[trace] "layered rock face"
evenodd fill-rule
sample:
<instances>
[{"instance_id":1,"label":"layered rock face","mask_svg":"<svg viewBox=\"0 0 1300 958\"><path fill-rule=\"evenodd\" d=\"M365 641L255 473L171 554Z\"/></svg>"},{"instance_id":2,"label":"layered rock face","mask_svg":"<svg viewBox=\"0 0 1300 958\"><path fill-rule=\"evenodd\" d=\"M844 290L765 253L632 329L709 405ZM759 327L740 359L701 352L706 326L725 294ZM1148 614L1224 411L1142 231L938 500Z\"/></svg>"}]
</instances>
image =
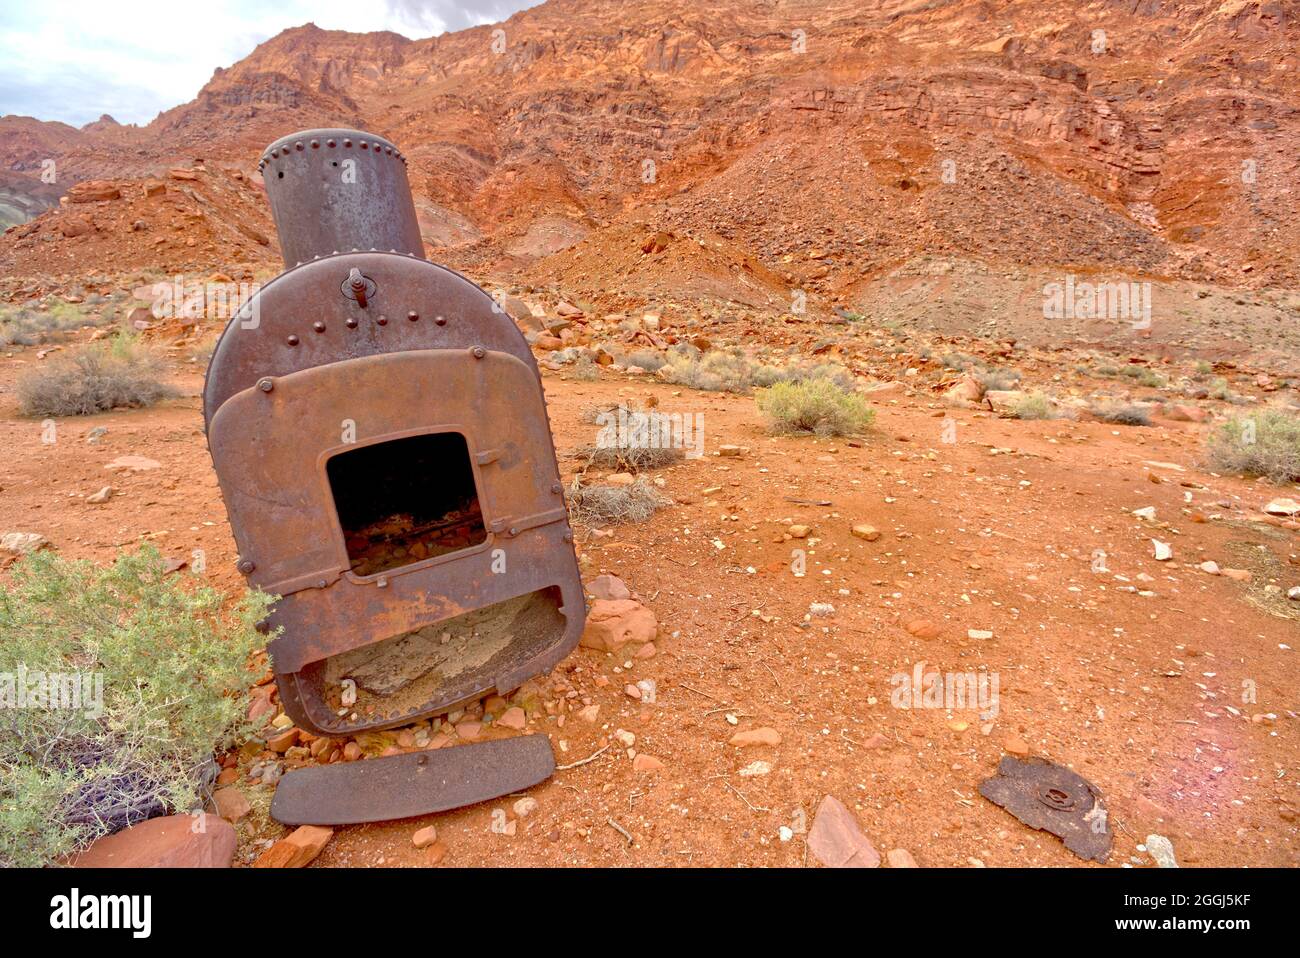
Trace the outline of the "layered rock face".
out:
<instances>
[{"instance_id":1,"label":"layered rock face","mask_svg":"<svg viewBox=\"0 0 1300 958\"><path fill-rule=\"evenodd\" d=\"M351 124L388 136L407 153L429 253L466 268L536 275L552 281L638 293L658 283L652 262L620 259L626 241L660 231L703 241L699 273L728 295L761 300L796 282L829 302L850 303L861 283L921 252L1032 266L1065 265L1244 284L1293 284L1300 273L1300 249L1285 236L1297 213L1300 133L1299 24L1287 5L1249 0L1146 0L1085 7L1063 2L811 2L693 4L676 0L551 0L499 24L417 41L390 33L350 34L305 26L285 31L213 78L198 96L139 129L102 120L81 130L14 117L0 119L0 157L13 176L38 182L43 160L55 159L65 183L109 178L130 198L134 183L201 159L240 195L238 207L259 203L255 163L263 145L289 129ZM103 242L104 223L133 225L143 217L116 217L77 204L94 229L38 228L46 243L10 233L0 247L0 262L12 271L59 272L75 259L63 244ZM223 227L194 256L274 261L274 249ZM150 266L159 255L149 230L109 226L114 261ZM181 205L206 217L223 205L202 182L176 189Z\"/></svg>"}]
</instances>

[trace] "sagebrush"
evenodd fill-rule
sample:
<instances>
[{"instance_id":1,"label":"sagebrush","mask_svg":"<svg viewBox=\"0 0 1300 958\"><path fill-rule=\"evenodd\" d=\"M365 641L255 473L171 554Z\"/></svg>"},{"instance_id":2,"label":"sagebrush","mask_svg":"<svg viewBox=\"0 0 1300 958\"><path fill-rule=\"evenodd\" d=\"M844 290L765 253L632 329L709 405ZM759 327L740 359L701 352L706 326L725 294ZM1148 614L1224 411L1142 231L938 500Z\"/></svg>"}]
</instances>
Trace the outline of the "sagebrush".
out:
<instances>
[{"instance_id":1,"label":"sagebrush","mask_svg":"<svg viewBox=\"0 0 1300 958\"><path fill-rule=\"evenodd\" d=\"M56 862L98 837L157 814L195 810L202 806L204 788L215 773L214 752L231 746L246 730L250 654L268 640L254 627L266 614L271 597L249 591L231 605L223 594L186 576L167 575L165 560L150 546L103 566L67 559L47 550L30 555L14 566L10 581L0 591L0 697L10 697L0 710L0 866L39 866ZM17 706L16 675L92 676L103 698L79 701L78 707Z\"/></svg>"},{"instance_id":2,"label":"sagebrush","mask_svg":"<svg viewBox=\"0 0 1300 958\"><path fill-rule=\"evenodd\" d=\"M1263 477L1278 483L1300 481L1300 417L1278 409L1264 409L1250 415L1234 417L1221 424L1207 439L1207 452L1209 461L1214 471Z\"/></svg>"},{"instance_id":3,"label":"sagebrush","mask_svg":"<svg viewBox=\"0 0 1300 958\"><path fill-rule=\"evenodd\" d=\"M584 484L580 479L575 479L568 489L568 503L571 514L575 522L588 526L610 523L644 521L660 508L671 505L672 501L644 479L639 478L627 485Z\"/></svg>"},{"instance_id":4,"label":"sagebrush","mask_svg":"<svg viewBox=\"0 0 1300 958\"><path fill-rule=\"evenodd\" d=\"M771 430L781 433L811 433L824 436L857 435L874 421L874 412L862 396L843 387L831 379L818 378L795 382L781 382L757 392L756 401L759 409L768 419Z\"/></svg>"},{"instance_id":5,"label":"sagebrush","mask_svg":"<svg viewBox=\"0 0 1300 958\"><path fill-rule=\"evenodd\" d=\"M110 346L92 345L69 358L54 361L18 380L19 411L28 416L58 416L87 415L112 409L142 407L179 394L176 389L161 380L163 363L146 350L124 338L120 338Z\"/></svg>"}]
</instances>

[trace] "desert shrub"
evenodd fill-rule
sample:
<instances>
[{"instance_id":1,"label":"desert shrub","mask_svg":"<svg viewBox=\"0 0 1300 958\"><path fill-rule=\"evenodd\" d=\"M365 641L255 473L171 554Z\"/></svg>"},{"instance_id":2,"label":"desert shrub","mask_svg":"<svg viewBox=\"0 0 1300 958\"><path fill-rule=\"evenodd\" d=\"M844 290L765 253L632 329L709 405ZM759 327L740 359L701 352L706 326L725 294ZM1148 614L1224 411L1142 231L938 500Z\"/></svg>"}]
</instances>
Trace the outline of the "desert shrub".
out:
<instances>
[{"instance_id":1,"label":"desert shrub","mask_svg":"<svg viewBox=\"0 0 1300 958\"><path fill-rule=\"evenodd\" d=\"M1151 388L1163 388L1166 383L1165 379L1148 367L1136 365L1128 365L1119 370L1120 375L1137 380L1138 384Z\"/></svg>"},{"instance_id":2,"label":"desert shrub","mask_svg":"<svg viewBox=\"0 0 1300 958\"><path fill-rule=\"evenodd\" d=\"M668 360L663 354L652 350L637 350L622 359L623 365L639 367L649 372L656 372L666 364Z\"/></svg>"},{"instance_id":3,"label":"desert shrub","mask_svg":"<svg viewBox=\"0 0 1300 958\"><path fill-rule=\"evenodd\" d=\"M677 463L684 455L682 444L692 437L673 431L671 419L659 418L653 411L621 404L609 407L594 406L584 413L584 420L600 426L596 444L578 450L577 455L586 459L587 465L627 472L636 472Z\"/></svg>"},{"instance_id":4,"label":"desert shrub","mask_svg":"<svg viewBox=\"0 0 1300 958\"><path fill-rule=\"evenodd\" d=\"M842 387L830 379L818 378L801 381L780 382L758 392L756 398L758 407L769 420L772 430L781 433L815 433L819 435L853 435L859 433L873 422L874 412L863 397Z\"/></svg>"},{"instance_id":5,"label":"desert shrub","mask_svg":"<svg viewBox=\"0 0 1300 958\"><path fill-rule=\"evenodd\" d=\"M826 362L798 362L782 367L755 362L738 347L701 353L693 347L674 347L660 373L667 381L702 390L744 393L755 387L766 388L782 382L797 383L820 379L830 380L843 389L851 389L853 385L852 373L838 364Z\"/></svg>"},{"instance_id":6,"label":"desert shrub","mask_svg":"<svg viewBox=\"0 0 1300 958\"><path fill-rule=\"evenodd\" d=\"M1149 410L1145 407L1133 404L1113 403L1101 403L1090 407L1090 412L1098 418L1106 422L1122 425L1137 426L1147 426L1151 424Z\"/></svg>"},{"instance_id":7,"label":"desert shrub","mask_svg":"<svg viewBox=\"0 0 1300 958\"><path fill-rule=\"evenodd\" d=\"M1261 476L1278 483L1300 481L1300 418L1277 409L1265 409L1251 415L1234 417L1221 424L1207 439L1207 455L1212 468L1219 472Z\"/></svg>"},{"instance_id":8,"label":"desert shrub","mask_svg":"<svg viewBox=\"0 0 1300 958\"><path fill-rule=\"evenodd\" d=\"M644 521L660 508L671 504L671 500L659 492L652 484L641 477L627 485L585 484L575 478L568 491L568 500L570 511L575 521L587 526L611 523Z\"/></svg>"},{"instance_id":9,"label":"desert shrub","mask_svg":"<svg viewBox=\"0 0 1300 958\"><path fill-rule=\"evenodd\" d=\"M1017 388L1021 379L1021 374L1018 370L995 367L988 367L972 373L973 378L981 384L985 390L1002 391L1013 390Z\"/></svg>"},{"instance_id":10,"label":"desert shrub","mask_svg":"<svg viewBox=\"0 0 1300 958\"><path fill-rule=\"evenodd\" d=\"M1026 395L1018 399L1013 406L1013 411L1016 418L1024 420L1041 420L1057 418L1056 411L1050 399L1040 392L1034 392Z\"/></svg>"},{"instance_id":11,"label":"desert shrub","mask_svg":"<svg viewBox=\"0 0 1300 958\"><path fill-rule=\"evenodd\" d=\"M692 347L687 349L673 349L660 373L670 382L697 389L710 391L745 392L749 390L753 382L754 365L741 349L712 350L704 354Z\"/></svg>"},{"instance_id":12,"label":"desert shrub","mask_svg":"<svg viewBox=\"0 0 1300 958\"><path fill-rule=\"evenodd\" d=\"M110 346L92 345L69 358L55 361L27 375L18 382L19 411L28 416L56 416L85 415L122 407L143 407L177 395L177 390L161 381L162 362L126 338L120 337Z\"/></svg>"},{"instance_id":13,"label":"desert shrub","mask_svg":"<svg viewBox=\"0 0 1300 958\"><path fill-rule=\"evenodd\" d=\"M1231 398L1231 394L1228 381L1223 377L1216 377L1211 382L1209 389L1209 394L1211 398L1222 401L1226 401Z\"/></svg>"},{"instance_id":14,"label":"desert shrub","mask_svg":"<svg viewBox=\"0 0 1300 958\"><path fill-rule=\"evenodd\" d=\"M157 814L199 808L207 782L215 775L214 751L229 747L245 730L249 655L265 641L254 626L266 614L269 598L259 593L247 593L226 612L222 593L166 573L166 562L151 546L104 567L41 550L14 565L11 581L0 590L0 697L12 697L0 710L0 866L41 866L76 851L98 837ZM17 708L17 676L29 690L36 673L81 677L79 707L54 707L49 698Z\"/></svg>"}]
</instances>

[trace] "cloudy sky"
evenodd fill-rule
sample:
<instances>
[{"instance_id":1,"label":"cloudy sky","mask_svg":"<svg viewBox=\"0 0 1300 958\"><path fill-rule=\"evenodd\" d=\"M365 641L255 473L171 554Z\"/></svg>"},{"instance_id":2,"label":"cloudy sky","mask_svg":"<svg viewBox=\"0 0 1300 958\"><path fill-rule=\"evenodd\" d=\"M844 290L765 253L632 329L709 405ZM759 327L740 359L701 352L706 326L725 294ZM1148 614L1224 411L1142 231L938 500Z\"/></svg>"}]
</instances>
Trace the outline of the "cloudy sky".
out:
<instances>
[{"instance_id":1,"label":"cloudy sky","mask_svg":"<svg viewBox=\"0 0 1300 958\"><path fill-rule=\"evenodd\" d=\"M541 0L271 0L113 0L109 3L80 0L0 1L0 115L19 114L81 126L107 113L122 123L147 123L160 112L192 99L217 67L228 66L250 53L256 45L289 27L311 22L323 28L356 31L392 30L414 39L499 21Z\"/></svg>"}]
</instances>

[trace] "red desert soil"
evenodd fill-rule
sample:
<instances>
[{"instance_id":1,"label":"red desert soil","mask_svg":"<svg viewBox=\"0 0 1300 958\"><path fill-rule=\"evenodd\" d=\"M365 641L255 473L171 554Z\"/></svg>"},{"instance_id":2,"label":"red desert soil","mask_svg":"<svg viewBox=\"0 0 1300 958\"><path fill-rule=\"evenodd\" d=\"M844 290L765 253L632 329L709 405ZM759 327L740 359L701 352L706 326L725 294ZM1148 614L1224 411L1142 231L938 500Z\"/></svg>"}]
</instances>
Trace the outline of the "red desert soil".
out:
<instances>
[{"instance_id":1,"label":"red desert soil","mask_svg":"<svg viewBox=\"0 0 1300 958\"><path fill-rule=\"evenodd\" d=\"M1299 163L1300 21L1287 4L1249 0L1086 5L1046 0L935 2L550 0L507 19L502 51L489 25L425 40L294 27L215 75L196 98L137 128L105 118L83 127L0 116L0 320L39 330L0 352L0 529L43 533L60 553L103 561L146 540L178 560L202 550L209 578L232 595L244 585L202 432L199 372L218 323L149 315L155 280L246 284L278 274L281 258L256 163L269 142L296 129L354 125L390 139L404 151L428 257L547 312L525 325L536 343L566 480L580 464L563 453L595 442L590 406L656 397L661 411L705 414L705 456L653 471L675 503L645 522L579 532L583 576L619 575L660 621L652 657L576 651L552 673L516 693L530 733L550 735L563 770L530 792L538 808L519 818L514 797L427 819L337 830L317 865L453 865L805 865L805 827L826 794L846 803L878 850L908 849L922 865L1080 865L1055 837L1030 830L976 792L1009 746L1069 765L1101 789L1116 837L1110 865L1152 864L1135 846L1159 832L1187 865L1298 865L1296 703L1298 523L1262 515L1262 505L1297 488L1210 474L1203 459L1204 435L1225 417L1265 405L1296 411L1300 363ZM838 361L866 391L878 419L862 441L769 437L751 397L698 391L571 361L581 349L601 363L676 343L749 348L771 363ZM137 328L168 356L184 397L154 408L59 420L54 444L16 410L17 378L109 334ZM1025 385L1084 409L1100 398L1188 413L1134 428L1081 419L1022 421L941 402L959 376L950 353L1023 373ZM1072 277L1096 283L1150 282L1153 323L1044 319L1044 288ZM998 714L892 707L892 677L917 669L998 675ZM249 863L284 831L265 817L271 789L250 779L259 743L229 758L255 809L239 823L238 863ZM158 461L157 470L113 473L106 464L128 454ZM412 745L395 732L359 743L367 756ZM780 744L735 748L732 735L774 728ZM629 698L625 685L654 680L654 704ZM432 855L411 840L430 821L440 837ZM561 298L586 312L581 322L556 322ZM1242 580L1198 569L1206 561L1251 574ZM57 161L58 189L40 182L45 160ZM1172 544L1172 560L1156 561L1152 539ZM106 484L117 492L103 505L85 501ZM862 522L881 530L873 541L850 534ZM805 550L806 575L792 573L793 550ZM636 771L631 752L663 764Z\"/></svg>"},{"instance_id":2,"label":"red desert soil","mask_svg":"<svg viewBox=\"0 0 1300 958\"><path fill-rule=\"evenodd\" d=\"M1296 579L1295 532L1263 522L1258 509L1278 488L1209 474L1199 467L1202 428L1179 423L1136 429L1067 421L1021 422L955 409L957 443L944 443L938 404L901 387L876 400L877 423L863 442L770 437L748 397L700 392L610 375L589 384L546 373L548 407L567 478L576 463L562 452L594 441L581 413L594 403L658 396L660 410L705 414L706 456L657 471L676 504L643 523L579 537L584 575L617 574L660 618L656 655L642 660L579 649L530 692L529 731L550 735L561 765L605 752L529 791L539 807L506 835L492 829L496 809L515 821L514 797L424 819L339 829L316 864L419 866L429 861L410 836L432 822L453 865L802 865L808 860L800 827L827 793L851 806L878 849L908 848L922 865L1078 865L1055 837L1029 830L975 791L1013 740L1086 776L1105 796L1116 838L1111 864L1150 861L1134 849L1153 830L1173 838L1181 862L1194 865L1296 865L1293 702L1296 619L1269 612L1259 590L1267 579ZM193 365L180 372L186 397L159 408L60 421L57 443L43 444L39 423L16 417L14 378L38 361L30 350L0 361L0 440L7 451L0 526L42 531L65 554L107 562L117 549L149 540L175 558L203 550L212 582L231 592L243 586L205 444ZM945 673L988 669L1000 678L1000 708L989 726L974 712L892 708L890 678L921 663ZM241 857L250 859L280 828L255 815L240 824ZM727 742L738 729L776 728L780 745L737 748ZM150 457L161 469L111 474L104 466L122 454ZM635 735L633 750L664 762L660 771L635 772L617 730ZM1252 584L1205 574L1196 565L1253 566ZM653 706L633 701L623 686L649 677L658 685ZM920 618L939 626L938 638L914 638L904 626ZM1152 537L1173 543L1173 561L1154 560ZM106 483L117 491L106 505L83 501ZM789 521L812 527L806 540L784 539ZM881 530L871 543L849 534L858 522ZM806 576L790 571L795 547L807 551ZM812 602L831 603L835 614L807 619ZM741 776L755 760L770 763L769 774ZM738 458L715 455L722 442L743 447ZM594 724L576 714L590 703L600 707ZM1130 513L1154 505L1156 526ZM1245 682L1257 688L1258 702L1242 704ZM788 499L831 500L830 506L793 504ZM95 445L84 438L99 427L108 430Z\"/></svg>"}]
</instances>

